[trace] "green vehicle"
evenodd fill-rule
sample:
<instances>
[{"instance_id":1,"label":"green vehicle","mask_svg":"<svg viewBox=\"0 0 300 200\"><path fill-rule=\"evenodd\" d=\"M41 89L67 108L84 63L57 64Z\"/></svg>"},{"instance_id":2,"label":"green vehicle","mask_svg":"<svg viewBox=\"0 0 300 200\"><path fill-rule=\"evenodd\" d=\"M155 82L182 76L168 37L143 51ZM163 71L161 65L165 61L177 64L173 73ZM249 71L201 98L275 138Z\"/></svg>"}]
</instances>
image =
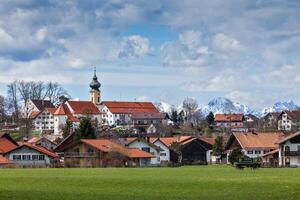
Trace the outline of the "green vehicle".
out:
<instances>
[{"instance_id":1,"label":"green vehicle","mask_svg":"<svg viewBox=\"0 0 300 200\"><path fill-rule=\"evenodd\" d=\"M234 163L234 166L238 169L243 169L247 167L248 168L256 169L260 167L261 165L260 160L258 158L254 158L244 157L239 160L239 162Z\"/></svg>"}]
</instances>

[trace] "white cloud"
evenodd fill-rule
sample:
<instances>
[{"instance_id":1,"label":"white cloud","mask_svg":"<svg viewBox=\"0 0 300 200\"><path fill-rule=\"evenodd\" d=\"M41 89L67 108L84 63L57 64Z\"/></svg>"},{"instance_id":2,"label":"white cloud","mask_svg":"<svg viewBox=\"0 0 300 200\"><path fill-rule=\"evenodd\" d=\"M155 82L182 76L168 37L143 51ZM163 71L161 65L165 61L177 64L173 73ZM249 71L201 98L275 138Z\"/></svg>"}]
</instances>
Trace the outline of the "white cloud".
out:
<instances>
[{"instance_id":1,"label":"white cloud","mask_svg":"<svg viewBox=\"0 0 300 200\"><path fill-rule=\"evenodd\" d=\"M139 35L132 35L122 39L121 44L121 49L119 53L119 57L122 58L139 58L149 55L153 52L153 48L150 46L150 42L148 38L143 37Z\"/></svg>"},{"instance_id":2,"label":"white cloud","mask_svg":"<svg viewBox=\"0 0 300 200\"><path fill-rule=\"evenodd\" d=\"M239 50L242 48L242 47L239 41L226 35L222 33L217 33L213 38L213 43L216 48L224 51Z\"/></svg>"},{"instance_id":3,"label":"white cloud","mask_svg":"<svg viewBox=\"0 0 300 200\"><path fill-rule=\"evenodd\" d=\"M5 45L6 45L12 42L13 41L13 37L9 34L3 29L0 28L0 44Z\"/></svg>"},{"instance_id":4,"label":"white cloud","mask_svg":"<svg viewBox=\"0 0 300 200\"><path fill-rule=\"evenodd\" d=\"M47 33L47 29L48 28L44 27L40 29L36 32L36 39L39 41L43 41L45 38Z\"/></svg>"}]
</instances>

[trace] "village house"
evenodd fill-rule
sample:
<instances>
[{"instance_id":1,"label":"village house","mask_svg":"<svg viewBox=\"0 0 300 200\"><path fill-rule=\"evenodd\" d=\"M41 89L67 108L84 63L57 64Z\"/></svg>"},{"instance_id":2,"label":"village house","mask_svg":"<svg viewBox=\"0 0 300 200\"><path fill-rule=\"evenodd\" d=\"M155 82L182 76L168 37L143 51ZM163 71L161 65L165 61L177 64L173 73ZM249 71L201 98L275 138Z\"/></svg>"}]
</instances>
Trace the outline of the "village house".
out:
<instances>
[{"instance_id":1,"label":"village house","mask_svg":"<svg viewBox=\"0 0 300 200\"><path fill-rule=\"evenodd\" d=\"M160 138L150 138L150 142L154 144L156 146L160 148L159 159L162 165L164 163L169 163L170 161L170 153L171 151L169 147L162 141L161 140Z\"/></svg>"},{"instance_id":2,"label":"village house","mask_svg":"<svg viewBox=\"0 0 300 200\"><path fill-rule=\"evenodd\" d=\"M279 117L281 113L279 112L271 112L267 114L262 118L263 128L268 129L278 129L278 117Z\"/></svg>"},{"instance_id":3,"label":"village house","mask_svg":"<svg viewBox=\"0 0 300 200\"><path fill-rule=\"evenodd\" d=\"M29 140L28 139L28 143L32 144L33 145L41 146L51 151L52 151L58 146L55 142L51 141L48 137L44 136L37 136L39 137L34 137Z\"/></svg>"},{"instance_id":4,"label":"village house","mask_svg":"<svg viewBox=\"0 0 300 200\"><path fill-rule=\"evenodd\" d=\"M24 109L23 116L32 120L32 124L34 128L34 130L40 131L49 130L54 130L54 117L53 115L56 109L55 107L50 101L46 100L28 100Z\"/></svg>"},{"instance_id":5,"label":"village house","mask_svg":"<svg viewBox=\"0 0 300 200\"><path fill-rule=\"evenodd\" d=\"M56 136L60 136L62 135L62 131L68 120L69 121L73 123L73 127L74 129L79 125L81 117L89 117L94 122L96 127L100 126L101 124L101 113L97 106L92 102L88 101L68 101L61 105L60 105L54 113L54 135Z\"/></svg>"},{"instance_id":6,"label":"village house","mask_svg":"<svg viewBox=\"0 0 300 200\"><path fill-rule=\"evenodd\" d=\"M282 138L283 138L284 134L281 132L250 132L246 133L243 132L239 133L233 133L229 138L225 146L225 150L227 150L227 156L229 156L234 149L239 149L246 156L250 158L256 158L261 157L266 154L278 148L278 144L275 143Z\"/></svg>"},{"instance_id":7,"label":"village house","mask_svg":"<svg viewBox=\"0 0 300 200\"><path fill-rule=\"evenodd\" d=\"M135 166L140 167L147 166L151 164L151 158L154 158L155 156L145 151L140 150L136 148L128 148L122 145L107 139L82 139L78 141L70 143L66 142L67 147L59 146L59 151L64 150L64 157L65 167L112 167Z\"/></svg>"},{"instance_id":8,"label":"village house","mask_svg":"<svg viewBox=\"0 0 300 200\"><path fill-rule=\"evenodd\" d=\"M26 142L12 149L4 154L5 157L11 162L20 167L50 167L54 165L59 161L59 156L53 152L43 147L35 145Z\"/></svg>"},{"instance_id":9,"label":"village house","mask_svg":"<svg viewBox=\"0 0 300 200\"><path fill-rule=\"evenodd\" d=\"M287 131L298 131L300 128L300 111L283 111L278 117L278 130Z\"/></svg>"},{"instance_id":10,"label":"village house","mask_svg":"<svg viewBox=\"0 0 300 200\"><path fill-rule=\"evenodd\" d=\"M216 114L215 117L215 126L218 128L226 128L230 129L235 128L244 128L244 124L245 118L243 114Z\"/></svg>"},{"instance_id":11,"label":"village house","mask_svg":"<svg viewBox=\"0 0 300 200\"><path fill-rule=\"evenodd\" d=\"M136 115L135 121L136 122L140 121L140 123L142 123L141 119L139 120L140 115L137 115L136 114L148 114L148 118L152 118L150 114L152 114L154 118L152 121L154 123L161 123L163 119L161 119L165 116L160 115L160 113L157 109L153 104L152 102L132 102L110 101L104 101L101 103L101 107L103 122L106 125L112 126L115 125L127 125L131 124L132 120L132 115L135 115ZM151 119L147 119L147 118L143 117L143 118L148 120L143 120L143 123L151 124ZM157 115L157 119L155 119L154 114Z\"/></svg>"},{"instance_id":12,"label":"village house","mask_svg":"<svg viewBox=\"0 0 300 200\"><path fill-rule=\"evenodd\" d=\"M150 163L152 165L159 165L161 162L160 157L160 153L162 150L161 148L157 146L150 142L150 138L148 137L145 138L147 139L141 138L126 138L126 146L130 148L136 148L149 153L153 155L155 157L151 158Z\"/></svg>"},{"instance_id":13,"label":"village house","mask_svg":"<svg viewBox=\"0 0 300 200\"><path fill-rule=\"evenodd\" d=\"M300 132L297 132L293 134L284 138L279 141L278 140L279 147L278 152L279 162L279 166L290 167L300 167Z\"/></svg>"},{"instance_id":14,"label":"village house","mask_svg":"<svg viewBox=\"0 0 300 200\"><path fill-rule=\"evenodd\" d=\"M212 145L206 141L203 140L199 138L197 138L190 136L178 136L176 137L161 137L160 136L159 141L169 148L170 152L169 151L170 157L170 162L175 162L175 163L179 162L185 164L207 164L211 162L211 155ZM157 139L151 139L154 143Z\"/></svg>"}]
</instances>

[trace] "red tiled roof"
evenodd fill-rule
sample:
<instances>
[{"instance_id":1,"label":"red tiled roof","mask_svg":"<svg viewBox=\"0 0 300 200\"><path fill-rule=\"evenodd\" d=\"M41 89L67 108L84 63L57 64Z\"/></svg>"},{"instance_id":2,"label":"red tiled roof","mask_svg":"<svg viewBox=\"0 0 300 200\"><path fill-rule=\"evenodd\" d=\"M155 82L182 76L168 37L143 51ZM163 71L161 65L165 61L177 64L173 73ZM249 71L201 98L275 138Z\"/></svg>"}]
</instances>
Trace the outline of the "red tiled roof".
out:
<instances>
[{"instance_id":1,"label":"red tiled roof","mask_svg":"<svg viewBox=\"0 0 300 200\"><path fill-rule=\"evenodd\" d=\"M204 141L208 143L209 144L214 145L215 143L215 138L214 138L200 137L199 139Z\"/></svg>"},{"instance_id":2,"label":"red tiled roof","mask_svg":"<svg viewBox=\"0 0 300 200\"><path fill-rule=\"evenodd\" d=\"M278 147L278 145L276 144L284 135L283 133L273 132L258 132L256 133L233 133L234 136L237 140L243 149L257 149L259 148L264 149L274 149Z\"/></svg>"},{"instance_id":3,"label":"red tiled roof","mask_svg":"<svg viewBox=\"0 0 300 200\"><path fill-rule=\"evenodd\" d=\"M133 148L127 148L127 152L128 152L130 158L151 158L155 157L155 156L145 151L139 150L141 149Z\"/></svg>"},{"instance_id":4,"label":"red tiled roof","mask_svg":"<svg viewBox=\"0 0 300 200\"><path fill-rule=\"evenodd\" d=\"M18 146L16 142L13 142L11 138L8 137L11 137L7 134L0 134L0 154L3 154L17 147Z\"/></svg>"},{"instance_id":5,"label":"red tiled roof","mask_svg":"<svg viewBox=\"0 0 300 200\"><path fill-rule=\"evenodd\" d=\"M33 119L34 119L42 112L40 111L32 111L30 114L30 118Z\"/></svg>"},{"instance_id":6,"label":"red tiled roof","mask_svg":"<svg viewBox=\"0 0 300 200\"><path fill-rule=\"evenodd\" d=\"M5 157L1 155L0 156L0 165L12 164L11 163L11 161L10 161Z\"/></svg>"},{"instance_id":7,"label":"red tiled roof","mask_svg":"<svg viewBox=\"0 0 300 200\"><path fill-rule=\"evenodd\" d=\"M68 115L68 120L71 122L80 122L80 120L74 116L72 115Z\"/></svg>"},{"instance_id":8,"label":"red tiled roof","mask_svg":"<svg viewBox=\"0 0 300 200\"><path fill-rule=\"evenodd\" d=\"M32 102L38 109L40 111L44 110L46 108L55 108L55 106L48 100L31 100Z\"/></svg>"},{"instance_id":9,"label":"red tiled roof","mask_svg":"<svg viewBox=\"0 0 300 200\"><path fill-rule=\"evenodd\" d=\"M194 137L190 136L179 136L177 137L163 137L159 138L161 142L163 142L166 146L170 147L172 144L173 143L175 142L182 143L186 141L190 140ZM157 138L151 138L150 140L151 142L155 142Z\"/></svg>"},{"instance_id":10,"label":"red tiled roof","mask_svg":"<svg viewBox=\"0 0 300 200\"><path fill-rule=\"evenodd\" d=\"M46 109L49 113L54 114L56 110L56 108L45 108L45 111Z\"/></svg>"},{"instance_id":11,"label":"red tiled roof","mask_svg":"<svg viewBox=\"0 0 300 200\"><path fill-rule=\"evenodd\" d=\"M113 114L119 113L124 114L143 113L159 113L159 112L153 104L152 102L125 102L109 101L105 101L101 103L106 106Z\"/></svg>"},{"instance_id":12,"label":"red tiled roof","mask_svg":"<svg viewBox=\"0 0 300 200\"><path fill-rule=\"evenodd\" d=\"M153 155L146 152L142 151L138 149L134 149L134 150L127 148L109 140L105 139L82 139L81 141L95 148L100 151L108 153L109 152L117 152L128 157L133 158L145 158L148 154L149 158L153 157ZM140 156L142 157L139 157Z\"/></svg>"},{"instance_id":13,"label":"red tiled roof","mask_svg":"<svg viewBox=\"0 0 300 200\"><path fill-rule=\"evenodd\" d=\"M65 115L70 114L70 113L69 109L68 109L66 104L61 104L56 110L54 113L54 115Z\"/></svg>"},{"instance_id":14,"label":"red tiled roof","mask_svg":"<svg viewBox=\"0 0 300 200\"><path fill-rule=\"evenodd\" d=\"M74 113L71 114L101 114L101 113L97 107L96 106L96 105L89 101L67 101L66 104L68 104L74 112Z\"/></svg>"},{"instance_id":15,"label":"red tiled roof","mask_svg":"<svg viewBox=\"0 0 300 200\"><path fill-rule=\"evenodd\" d=\"M279 153L279 149L278 148L276 149L271 151L267 153L262 156L263 157L277 153Z\"/></svg>"},{"instance_id":16,"label":"red tiled roof","mask_svg":"<svg viewBox=\"0 0 300 200\"><path fill-rule=\"evenodd\" d=\"M242 114L216 114L215 117L215 122L242 122L244 117L244 115Z\"/></svg>"}]
</instances>

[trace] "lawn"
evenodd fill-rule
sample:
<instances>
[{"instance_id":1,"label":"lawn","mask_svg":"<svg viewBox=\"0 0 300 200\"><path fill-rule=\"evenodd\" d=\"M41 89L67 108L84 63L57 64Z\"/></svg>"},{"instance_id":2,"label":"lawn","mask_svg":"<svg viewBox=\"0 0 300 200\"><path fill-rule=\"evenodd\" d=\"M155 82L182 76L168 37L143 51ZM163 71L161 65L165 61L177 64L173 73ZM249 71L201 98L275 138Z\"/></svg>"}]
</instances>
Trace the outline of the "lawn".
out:
<instances>
[{"instance_id":1,"label":"lawn","mask_svg":"<svg viewBox=\"0 0 300 200\"><path fill-rule=\"evenodd\" d=\"M196 166L192 167L170 168L141 168L131 169L125 168L87 169L0 169L0 200L10 199L31 200L37 199L48 200L52 199L59 200L68 199L73 200L100 199L98 200L111 199L129 200L137 199L141 200L150 199L169 199L173 200L180 199L201 199L206 200L215 199L226 199L231 200L238 199L242 200L277 199L300 199L300 169L279 169L237 170L228 166Z\"/></svg>"}]
</instances>

